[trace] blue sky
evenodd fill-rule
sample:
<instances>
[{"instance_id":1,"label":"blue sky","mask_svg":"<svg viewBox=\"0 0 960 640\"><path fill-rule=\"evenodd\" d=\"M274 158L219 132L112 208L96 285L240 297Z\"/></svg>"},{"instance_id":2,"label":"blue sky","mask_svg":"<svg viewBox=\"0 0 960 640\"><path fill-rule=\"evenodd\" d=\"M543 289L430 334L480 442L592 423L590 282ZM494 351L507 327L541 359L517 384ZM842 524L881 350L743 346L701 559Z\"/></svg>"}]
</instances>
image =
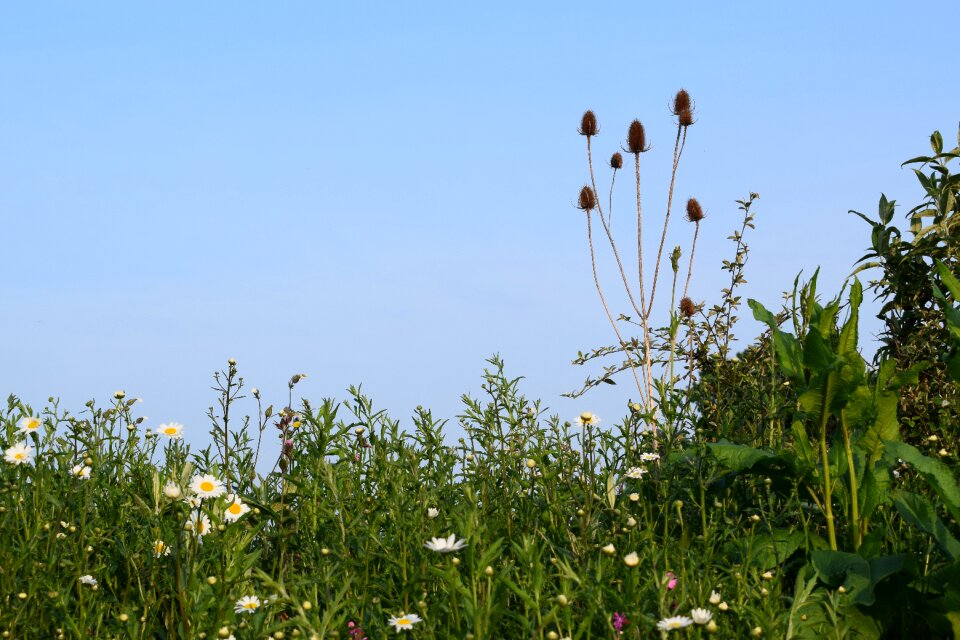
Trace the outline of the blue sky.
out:
<instances>
[{"instance_id":1,"label":"blue sky","mask_svg":"<svg viewBox=\"0 0 960 640\"><path fill-rule=\"evenodd\" d=\"M924 152L934 128L953 140L960 90L940 72L941 34L930 24L955 24L960 6L943 2L933 17L896 2L802 3L611 3L602 7L563 3L87 3L9 3L0 7L0 210L5 310L0 318L0 390L39 404L52 394L76 412L89 397L105 401L116 388L142 398L147 424L182 421L192 443L206 442L211 373L232 356L269 401L282 404L291 373L310 374L297 390L309 398L344 397L347 384L358 384L403 423L418 403L454 418L463 392L477 394L485 358L500 352L510 374L527 376L523 389L566 419L587 408L613 423L632 394L626 380L574 402L560 398L588 373L568 363L578 350L609 343L612 337L592 286L582 214L572 206L586 175L584 140L575 131L584 108L596 110L602 129L595 142L601 160L618 148L633 117L643 120L654 149L644 157L644 202L653 228L664 211L673 129L667 106L678 87L688 88L699 109L677 181L677 200L696 196L709 214L701 229L692 295L713 304L724 282L718 263L732 253L726 237L739 221L735 200L754 190L760 194L744 293L775 307L797 272L822 267L821 291L836 291L870 240L865 225L846 211L853 208L873 214L881 191L910 208L920 191L901 161ZM628 246L630 189L619 189L621 239ZM690 229L678 218L667 243L688 247ZM605 282L621 311L614 274L604 262ZM758 327L746 320L738 333L752 338Z\"/></svg>"}]
</instances>

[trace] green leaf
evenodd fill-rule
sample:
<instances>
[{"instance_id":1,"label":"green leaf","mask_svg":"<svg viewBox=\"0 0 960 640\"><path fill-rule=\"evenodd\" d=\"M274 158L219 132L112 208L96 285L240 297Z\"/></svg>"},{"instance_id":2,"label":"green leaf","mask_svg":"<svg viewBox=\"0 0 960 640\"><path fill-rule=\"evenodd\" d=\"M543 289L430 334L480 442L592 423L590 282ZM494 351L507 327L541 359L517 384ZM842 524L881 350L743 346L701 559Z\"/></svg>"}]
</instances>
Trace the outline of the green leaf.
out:
<instances>
[{"instance_id":1,"label":"green leaf","mask_svg":"<svg viewBox=\"0 0 960 640\"><path fill-rule=\"evenodd\" d=\"M707 443L707 448L721 466L727 470L738 473L749 469L760 462L775 458L775 454L743 445L722 441L717 443Z\"/></svg>"},{"instance_id":2,"label":"green leaf","mask_svg":"<svg viewBox=\"0 0 960 640\"><path fill-rule=\"evenodd\" d=\"M894 500L895 507L903 518L926 533L932 536L937 543L950 558L955 561L960 557L960 545L937 515L934 507L925 497L907 492L902 490Z\"/></svg>"},{"instance_id":3,"label":"green leaf","mask_svg":"<svg viewBox=\"0 0 960 640\"><path fill-rule=\"evenodd\" d=\"M949 290L955 301L960 301L960 281L952 273L948 267L939 261L935 261L935 269L940 277L943 284Z\"/></svg>"},{"instance_id":4,"label":"green leaf","mask_svg":"<svg viewBox=\"0 0 960 640\"><path fill-rule=\"evenodd\" d=\"M783 529L773 530L773 532L744 537L726 544L724 548L725 555L734 563L745 563L761 572L781 565L805 543L805 537L802 531Z\"/></svg>"},{"instance_id":5,"label":"green leaf","mask_svg":"<svg viewBox=\"0 0 960 640\"><path fill-rule=\"evenodd\" d=\"M827 342L816 327L810 327L804 340L803 357L803 364L811 370L817 373L827 373L835 369L835 365L837 361L837 357Z\"/></svg>"},{"instance_id":6,"label":"green leaf","mask_svg":"<svg viewBox=\"0 0 960 640\"><path fill-rule=\"evenodd\" d=\"M930 138L931 149L932 147L934 154L941 154L943 150L943 140L942 136L939 131L935 131Z\"/></svg>"},{"instance_id":7,"label":"green leaf","mask_svg":"<svg viewBox=\"0 0 960 640\"><path fill-rule=\"evenodd\" d=\"M951 516L956 520L960 521L960 486L950 468L940 461L925 456L915 448L905 442L888 442L887 447L887 454L893 457L901 459L915 468L918 473L926 480L943 501Z\"/></svg>"},{"instance_id":8,"label":"green leaf","mask_svg":"<svg viewBox=\"0 0 960 640\"><path fill-rule=\"evenodd\" d=\"M874 599L870 564L863 558L857 554L838 551L828 550L824 551L814 551L810 553L811 563L819 579L833 589L844 587L852 603L868 605L873 603Z\"/></svg>"}]
</instances>

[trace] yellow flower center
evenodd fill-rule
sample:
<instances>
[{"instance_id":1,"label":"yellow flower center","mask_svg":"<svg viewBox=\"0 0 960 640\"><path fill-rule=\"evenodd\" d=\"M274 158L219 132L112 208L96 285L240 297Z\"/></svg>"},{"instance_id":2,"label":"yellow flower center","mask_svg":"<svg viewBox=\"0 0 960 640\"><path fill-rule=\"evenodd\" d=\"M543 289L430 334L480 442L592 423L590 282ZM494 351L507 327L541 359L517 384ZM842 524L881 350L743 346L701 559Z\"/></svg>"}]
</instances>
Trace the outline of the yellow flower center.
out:
<instances>
[{"instance_id":1,"label":"yellow flower center","mask_svg":"<svg viewBox=\"0 0 960 640\"><path fill-rule=\"evenodd\" d=\"M682 628L681 622L677 621L672 621L668 623L667 627L671 629L677 629Z\"/></svg>"},{"instance_id":2,"label":"yellow flower center","mask_svg":"<svg viewBox=\"0 0 960 640\"><path fill-rule=\"evenodd\" d=\"M240 514L242 510L242 506L238 503L235 502L228 507L228 511L232 514Z\"/></svg>"},{"instance_id":3,"label":"yellow flower center","mask_svg":"<svg viewBox=\"0 0 960 640\"><path fill-rule=\"evenodd\" d=\"M24 453L20 452L16 452L15 454L14 452L14 458L17 460L22 460L26 457Z\"/></svg>"},{"instance_id":4,"label":"yellow flower center","mask_svg":"<svg viewBox=\"0 0 960 640\"><path fill-rule=\"evenodd\" d=\"M174 427L167 427L165 430L165 434L168 435L176 435L177 431L178 430Z\"/></svg>"},{"instance_id":5,"label":"yellow flower center","mask_svg":"<svg viewBox=\"0 0 960 640\"><path fill-rule=\"evenodd\" d=\"M411 623L410 619L406 617L402 617L397 620L397 624L400 625L410 625Z\"/></svg>"},{"instance_id":6,"label":"yellow flower center","mask_svg":"<svg viewBox=\"0 0 960 640\"><path fill-rule=\"evenodd\" d=\"M212 492L215 488L214 483L207 481L202 481L200 484L200 489L205 492Z\"/></svg>"},{"instance_id":7,"label":"yellow flower center","mask_svg":"<svg viewBox=\"0 0 960 640\"><path fill-rule=\"evenodd\" d=\"M258 607L257 603L253 601L249 601L251 602L247 602L242 606L246 609L254 610Z\"/></svg>"}]
</instances>

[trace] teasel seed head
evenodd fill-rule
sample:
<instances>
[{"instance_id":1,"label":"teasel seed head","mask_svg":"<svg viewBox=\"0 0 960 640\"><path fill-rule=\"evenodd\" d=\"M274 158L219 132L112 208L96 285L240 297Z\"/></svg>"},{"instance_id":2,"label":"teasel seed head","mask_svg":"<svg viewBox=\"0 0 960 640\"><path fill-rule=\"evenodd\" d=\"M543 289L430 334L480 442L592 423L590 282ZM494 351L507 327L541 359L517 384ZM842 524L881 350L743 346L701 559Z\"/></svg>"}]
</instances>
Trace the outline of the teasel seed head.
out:
<instances>
[{"instance_id":1,"label":"teasel seed head","mask_svg":"<svg viewBox=\"0 0 960 640\"><path fill-rule=\"evenodd\" d=\"M688 109L683 111L678 114L678 124L683 127L689 127L694 123L693 114L692 110Z\"/></svg>"},{"instance_id":2,"label":"teasel seed head","mask_svg":"<svg viewBox=\"0 0 960 640\"><path fill-rule=\"evenodd\" d=\"M696 306L694 302L688 297L683 297L680 302L679 308L681 313L685 318L689 318L693 316L696 311Z\"/></svg>"},{"instance_id":3,"label":"teasel seed head","mask_svg":"<svg viewBox=\"0 0 960 640\"><path fill-rule=\"evenodd\" d=\"M582 116L580 128L578 132L582 135L589 137L597 135L599 129L596 117L592 110L586 110Z\"/></svg>"},{"instance_id":4,"label":"teasel seed head","mask_svg":"<svg viewBox=\"0 0 960 640\"><path fill-rule=\"evenodd\" d=\"M681 89L676 93L674 100L672 110L671 110L674 115L678 116L685 111L692 111L691 100L689 94L685 89Z\"/></svg>"},{"instance_id":5,"label":"teasel seed head","mask_svg":"<svg viewBox=\"0 0 960 640\"><path fill-rule=\"evenodd\" d=\"M588 212L596 207L596 200L595 195L591 187L585 185L581 190L579 196L577 208Z\"/></svg>"},{"instance_id":6,"label":"teasel seed head","mask_svg":"<svg viewBox=\"0 0 960 640\"><path fill-rule=\"evenodd\" d=\"M615 170L621 169L623 165L623 160L622 156L619 152L615 152L611 157L610 162L610 166Z\"/></svg>"},{"instance_id":7,"label":"teasel seed head","mask_svg":"<svg viewBox=\"0 0 960 640\"><path fill-rule=\"evenodd\" d=\"M695 197L687 200L686 211L686 219L691 222L697 224L705 217L701 206Z\"/></svg>"},{"instance_id":8,"label":"teasel seed head","mask_svg":"<svg viewBox=\"0 0 960 640\"><path fill-rule=\"evenodd\" d=\"M637 154L647 151L649 148L646 144L645 131L644 127L639 120L634 120L629 127L627 141L627 150L632 153Z\"/></svg>"}]
</instances>

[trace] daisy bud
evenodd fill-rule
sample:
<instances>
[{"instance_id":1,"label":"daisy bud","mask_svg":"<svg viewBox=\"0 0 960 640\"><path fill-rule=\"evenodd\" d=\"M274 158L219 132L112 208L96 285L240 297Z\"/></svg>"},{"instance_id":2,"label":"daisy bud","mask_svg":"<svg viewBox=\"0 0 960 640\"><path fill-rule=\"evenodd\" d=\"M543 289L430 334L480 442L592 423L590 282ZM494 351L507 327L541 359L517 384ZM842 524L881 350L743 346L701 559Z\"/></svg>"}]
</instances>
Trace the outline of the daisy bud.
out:
<instances>
[{"instance_id":1,"label":"daisy bud","mask_svg":"<svg viewBox=\"0 0 960 640\"><path fill-rule=\"evenodd\" d=\"M754 628L751 632L751 636L756 637L761 637L763 634L763 629L759 626Z\"/></svg>"},{"instance_id":2,"label":"daisy bud","mask_svg":"<svg viewBox=\"0 0 960 640\"><path fill-rule=\"evenodd\" d=\"M536 461L532 459L527 459L525 463L526 467L530 469L534 469L537 465Z\"/></svg>"},{"instance_id":3,"label":"daisy bud","mask_svg":"<svg viewBox=\"0 0 960 640\"><path fill-rule=\"evenodd\" d=\"M754 514L749 517L751 522L756 523L760 522L761 519L759 515L755 514Z\"/></svg>"},{"instance_id":4,"label":"daisy bud","mask_svg":"<svg viewBox=\"0 0 960 640\"><path fill-rule=\"evenodd\" d=\"M218 631L218 637L222 638L226 638L230 635L230 631L228 627L224 626L225 627L221 627Z\"/></svg>"},{"instance_id":5,"label":"daisy bud","mask_svg":"<svg viewBox=\"0 0 960 640\"><path fill-rule=\"evenodd\" d=\"M636 567L639 563L639 557L636 552L632 552L622 559L626 565L631 568Z\"/></svg>"},{"instance_id":6,"label":"daisy bud","mask_svg":"<svg viewBox=\"0 0 960 640\"><path fill-rule=\"evenodd\" d=\"M596 135L599 130L596 117L592 110L588 110L583 114L578 132L582 135L589 137Z\"/></svg>"},{"instance_id":7,"label":"daisy bud","mask_svg":"<svg viewBox=\"0 0 960 640\"><path fill-rule=\"evenodd\" d=\"M604 554L612 556L616 553L615 547L611 542L600 549Z\"/></svg>"},{"instance_id":8,"label":"daisy bud","mask_svg":"<svg viewBox=\"0 0 960 640\"><path fill-rule=\"evenodd\" d=\"M460 562L459 558L453 557L455 558L452 558L451 562L453 565L454 566L459 566Z\"/></svg>"},{"instance_id":9,"label":"daisy bud","mask_svg":"<svg viewBox=\"0 0 960 640\"><path fill-rule=\"evenodd\" d=\"M773 573L770 571L766 571L761 576L763 580L767 580L768 581L773 579Z\"/></svg>"},{"instance_id":10,"label":"daisy bud","mask_svg":"<svg viewBox=\"0 0 960 640\"><path fill-rule=\"evenodd\" d=\"M718 631L718 627L715 621L711 620L707 623L706 628L707 632L712 634L717 632Z\"/></svg>"},{"instance_id":11,"label":"daisy bud","mask_svg":"<svg viewBox=\"0 0 960 640\"><path fill-rule=\"evenodd\" d=\"M720 602L720 604L716 606L722 611L726 611L729 609L729 605L725 602Z\"/></svg>"},{"instance_id":12,"label":"daisy bud","mask_svg":"<svg viewBox=\"0 0 960 640\"><path fill-rule=\"evenodd\" d=\"M121 613L118 618L122 622L127 622L129 619L129 615L125 613Z\"/></svg>"},{"instance_id":13,"label":"daisy bud","mask_svg":"<svg viewBox=\"0 0 960 640\"><path fill-rule=\"evenodd\" d=\"M118 400L122 400L125 396L125 391L121 390L117 390L119 391L114 392L113 397Z\"/></svg>"},{"instance_id":14,"label":"daisy bud","mask_svg":"<svg viewBox=\"0 0 960 640\"><path fill-rule=\"evenodd\" d=\"M558 640L559 636L556 632L551 630L551 631L547 633L547 639L550 640Z\"/></svg>"},{"instance_id":15,"label":"daisy bud","mask_svg":"<svg viewBox=\"0 0 960 640\"><path fill-rule=\"evenodd\" d=\"M18 594L18 598L22 600L28 599L26 598L28 597L27 594L25 592L21 592Z\"/></svg>"},{"instance_id":16,"label":"daisy bud","mask_svg":"<svg viewBox=\"0 0 960 640\"><path fill-rule=\"evenodd\" d=\"M845 586L841 585L838 589L838 592L842 594L846 593L847 590L846 590Z\"/></svg>"},{"instance_id":17,"label":"daisy bud","mask_svg":"<svg viewBox=\"0 0 960 640\"><path fill-rule=\"evenodd\" d=\"M304 610L308 610L312 609L312 603L309 601L302 601L301 606Z\"/></svg>"},{"instance_id":18,"label":"daisy bud","mask_svg":"<svg viewBox=\"0 0 960 640\"><path fill-rule=\"evenodd\" d=\"M324 547L325 548L321 548L321 553L324 557L325 556L329 555L330 551L329 549Z\"/></svg>"},{"instance_id":19,"label":"daisy bud","mask_svg":"<svg viewBox=\"0 0 960 640\"><path fill-rule=\"evenodd\" d=\"M698 223L704 218L704 215L701 206L696 198L689 198L686 207L686 219L691 222Z\"/></svg>"},{"instance_id":20,"label":"daisy bud","mask_svg":"<svg viewBox=\"0 0 960 640\"><path fill-rule=\"evenodd\" d=\"M950 455L948 451L944 448L943 448L939 450L938 455L942 457L947 457Z\"/></svg>"},{"instance_id":21,"label":"daisy bud","mask_svg":"<svg viewBox=\"0 0 960 640\"><path fill-rule=\"evenodd\" d=\"M627 141L627 149L632 153L637 154L645 152L650 148L646 146L645 130L642 124L639 120L634 120L629 127Z\"/></svg>"},{"instance_id":22,"label":"daisy bud","mask_svg":"<svg viewBox=\"0 0 960 640\"><path fill-rule=\"evenodd\" d=\"M610 166L615 170L621 169L623 165L623 160L622 156L619 152L615 152L611 157L610 162Z\"/></svg>"},{"instance_id":23,"label":"daisy bud","mask_svg":"<svg viewBox=\"0 0 960 640\"><path fill-rule=\"evenodd\" d=\"M596 199L593 190L588 186L584 186L581 190L579 195L577 207L578 208L585 211L590 211L596 207Z\"/></svg>"},{"instance_id":24,"label":"daisy bud","mask_svg":"<svg viewBox=\"0 0 960 640\"><path fill-rule=\"evenodd\" d=\"M236 360L233 358L229 358L228 361L228 365L232 367L236 365Z\"/></svg>"},{"instance_id":25,"label":"daisy bud","mask_svg":"<svg viewBox=\"0 0 960 640\"><path fill-rule=\"evenodd\" d=\"M631 528L636 526L637 522L635 518L631 516L631 517L628 518L626 525Z\"/></svg>"},{"instance_id":26,"label":"daisy bud","mask_svg":"<svg viewBox=\"0 0 960 640\"><path fill-rule=\"evenodd\" d=\"M569 601L566 595L562 594L559 594L556 598L556 602L562 607L568 606L569 602Z\"/></svg>"},{"instance_id":27,"label":"daisy bud","mask_svg":"<svg viewBox=\"0 0 960 640\"><path fill-rule=\"evenodd\" d=\"M214 576L208 576L206 580L209 585L215 585L217 582L217 578Z\"/></svg>"},{"instance_id":28,"label":"daisy bud","mask_svg":"<svg viewBox=\"0 0 960 640\"><path fill-rule=\"evenodd\" d=\"M640 497L638 493L634 492L634 493L629 494L629 500L633 502L635 502L639 501Z\"/></svg>"},{"instance_id":29,"label":"daisy bud","mask_svg":"<svg viewBox=\"0 0 960 640\"><path fill-rule=\"evenodd\" d=\"M492 567L488 565L488 566L485 567L484 572L485 576L490 577L494 576L494 571Z\"/></svg>"}]
</instances>

